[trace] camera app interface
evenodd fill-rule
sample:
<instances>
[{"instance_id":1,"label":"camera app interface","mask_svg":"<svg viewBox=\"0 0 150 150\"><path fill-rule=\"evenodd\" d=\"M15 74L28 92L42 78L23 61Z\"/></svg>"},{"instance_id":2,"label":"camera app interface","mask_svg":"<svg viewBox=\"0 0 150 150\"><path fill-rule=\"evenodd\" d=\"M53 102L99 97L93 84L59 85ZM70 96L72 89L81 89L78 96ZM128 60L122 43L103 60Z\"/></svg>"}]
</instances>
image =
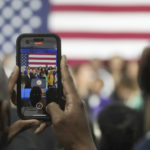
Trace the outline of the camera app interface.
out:
<instances>
[{"instance_id":1,"label":"camera app interface","mask_svg":"<svg viewBox=\"0 0 150 150\"><path fill-rule=\"evenodd\" d=\"M20 59L21 69L21 111L24 116L46 116L46 113L45 108L47 104L57 99L57 90L58 86L57 77L57 49L56 40L53 38L38 39L35 40L34 38L28 39L24 38L26 39L22 40L21 47L20 51L21 51Z\"/></svg>"}]
</instances>

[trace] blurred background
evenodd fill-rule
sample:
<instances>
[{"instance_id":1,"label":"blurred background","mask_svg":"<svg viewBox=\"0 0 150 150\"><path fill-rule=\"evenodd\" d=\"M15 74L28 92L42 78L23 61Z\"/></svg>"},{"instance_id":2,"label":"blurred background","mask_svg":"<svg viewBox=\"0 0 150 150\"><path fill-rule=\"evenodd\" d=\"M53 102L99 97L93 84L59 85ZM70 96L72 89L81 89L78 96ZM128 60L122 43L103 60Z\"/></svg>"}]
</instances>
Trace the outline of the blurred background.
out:
<instances>
[{"instance_id":1,"label":"blurred background","mask_svg":"<svg viewBox=\"0 0 150 150\"><path fill-rule=\"evenodd\" d=\"M0 57L3 61L7 56L11 56L15 55L15 47L16 37L21 33L49 32L56 33L61 37L62 41L62 53L67 55L70 64L73 65L80 64L88 61L91 59L96 58L100 59L105 62L114 56L121 56L125 60L138 60L142 50L145 46L149 45L150 33L150 19L149 21L150 13L150 0L91 0L42 0L10 0L0 0L0 14L1 12L0 21Z\"/></svg>"},{"instance_id":2,"label":"blurred background","mask_svg":"<svg viewBox=\"0 0 150 150\"><path fill-rule=\"evenodd\" d=\"M111 102L118 101L133 109L139 110L143 110L143 103L140 91L137 82L138 67L139 59L144 47L149 46L150 42L150 0L0 0L0 58L3 63L7 75L9 76L15 65L15 57L16 53L15 44L17 36L22 33L56 33L61 37L62 43L62 54L67 55L69 65L70 65L78 91L81 97L86 102L90 120L94 131L94 135L99 139L101 133L97 125L97 117L101 110Z\"/></svg>"}]
</instances>

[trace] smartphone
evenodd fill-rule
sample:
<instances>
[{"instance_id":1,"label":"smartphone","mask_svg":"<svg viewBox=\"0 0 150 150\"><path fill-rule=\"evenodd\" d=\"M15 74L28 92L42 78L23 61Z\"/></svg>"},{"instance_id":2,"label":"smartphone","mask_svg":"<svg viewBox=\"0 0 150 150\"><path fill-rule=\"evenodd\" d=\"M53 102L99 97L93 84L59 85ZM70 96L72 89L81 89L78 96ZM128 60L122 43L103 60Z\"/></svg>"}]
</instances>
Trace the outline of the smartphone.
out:
<instances>
[{"instance_id":1,"label":"smartphone","mask_svg":"<svg viewBox=\"0 0 150 150\"><path fill-rule=\"evenodd\" d=\"M61 49L61 41L59 37L55 34L21 34L17 39L16 45L17 49L17 54L16 56L17 64L19 67L19 77L17 83L17 106L18 114L21 119L30 119L49 120L50 116L46 113L46 107L49 103L54 102L56 102L63 110L64 104L62 100L62 92L61 75L60 71Z\"/></svg>"}]
</instances>

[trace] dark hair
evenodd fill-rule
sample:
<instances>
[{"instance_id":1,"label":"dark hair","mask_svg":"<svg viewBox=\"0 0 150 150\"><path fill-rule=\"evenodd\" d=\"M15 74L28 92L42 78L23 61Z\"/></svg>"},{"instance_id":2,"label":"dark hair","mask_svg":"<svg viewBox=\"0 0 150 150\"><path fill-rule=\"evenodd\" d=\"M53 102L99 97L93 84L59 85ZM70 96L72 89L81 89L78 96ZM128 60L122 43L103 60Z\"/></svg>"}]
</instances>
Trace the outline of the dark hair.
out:
<instances>
[{"instance_id":1,"label":"dark hair","mask_svg":"<svg viewBox=\"0 0 150 150\"><path fill-rule=\"evenodd\" d=\"M142 91L143 96L146 97L150 95L150 47L146 47L143 52L143 53L141 57L139 69L138 78L138 82L140 87Z\"/></svg>"},{"instance_id":2,"label":"dark hair","mask_svg":"<svg viewBox=\"0 0 150 150\"><path fill-rule=\"evenodd\" d=\"M35 107L37 103L41 100L41 97L42 93L40 87L34 86L31 91L30 94L30 98L31 104L34 108Z\"/></svg>"},{"instance_id":3,"label":"dark hair","mask_svg":"<svg viewBox=\"0 0 150 150\"><path fill-rule=\"evenodd\" d=\"M48 88L47 92L46 93L46 105L52 102L57 102L58 97L57 93L57 89L55 88Z\"/></svg>"},{"instance_id":4,"label":"dark hair","mask_svg":"<svg viewBox=\"0 0 150 150\"><path fill-rule=\"evenodd\" d=\"M109 106L103 109L98 118L98 122L102 133L102 137L100 145L100 150L131 150L142 134L142 130L141 119L139 114L140 113L135 110L129 108L120 103L113 103L115 104L110 104Z\"/></svg>"},{"instance_id":5,"label":"dark hair","mask_svg":"<svg viewBox=\"0 0 150 150\"><path fill-rule=\"evenodd\" d=\"M133 80L129 78L124 76L125 77L121 78L120 82L118 83L117 88L124 87L129 89L132 90L136 88Z\"/></svg>"}]
</instances>

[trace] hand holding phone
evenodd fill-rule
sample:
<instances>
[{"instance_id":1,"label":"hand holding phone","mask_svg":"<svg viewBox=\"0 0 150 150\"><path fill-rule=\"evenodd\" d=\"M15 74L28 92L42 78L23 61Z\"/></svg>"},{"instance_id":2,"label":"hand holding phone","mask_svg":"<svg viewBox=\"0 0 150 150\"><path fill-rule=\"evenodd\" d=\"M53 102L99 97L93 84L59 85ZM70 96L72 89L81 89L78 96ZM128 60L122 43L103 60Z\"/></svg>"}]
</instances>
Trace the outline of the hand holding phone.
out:
<instances>
[{"instance_id":1,"label":"hand holding phone","mask_svg":"<svg viewBox=\"0 0 150 150\"><path fill-rule=\"evenodd\" d=\"M58 140L66 150L81 150L85 149L88 150L96 150L96 148L94 144L90 130L86 112L85 109L84 103L80 98L77 91L68 67L67 61L65 56L62 56L61 63L61 70L62 80L64 95L66 102L65 108L63 112L55 102L48 104L47 109L48 114L51 116L51 121L53 125L54 132Z\"/></svg>"}]
</instances>

